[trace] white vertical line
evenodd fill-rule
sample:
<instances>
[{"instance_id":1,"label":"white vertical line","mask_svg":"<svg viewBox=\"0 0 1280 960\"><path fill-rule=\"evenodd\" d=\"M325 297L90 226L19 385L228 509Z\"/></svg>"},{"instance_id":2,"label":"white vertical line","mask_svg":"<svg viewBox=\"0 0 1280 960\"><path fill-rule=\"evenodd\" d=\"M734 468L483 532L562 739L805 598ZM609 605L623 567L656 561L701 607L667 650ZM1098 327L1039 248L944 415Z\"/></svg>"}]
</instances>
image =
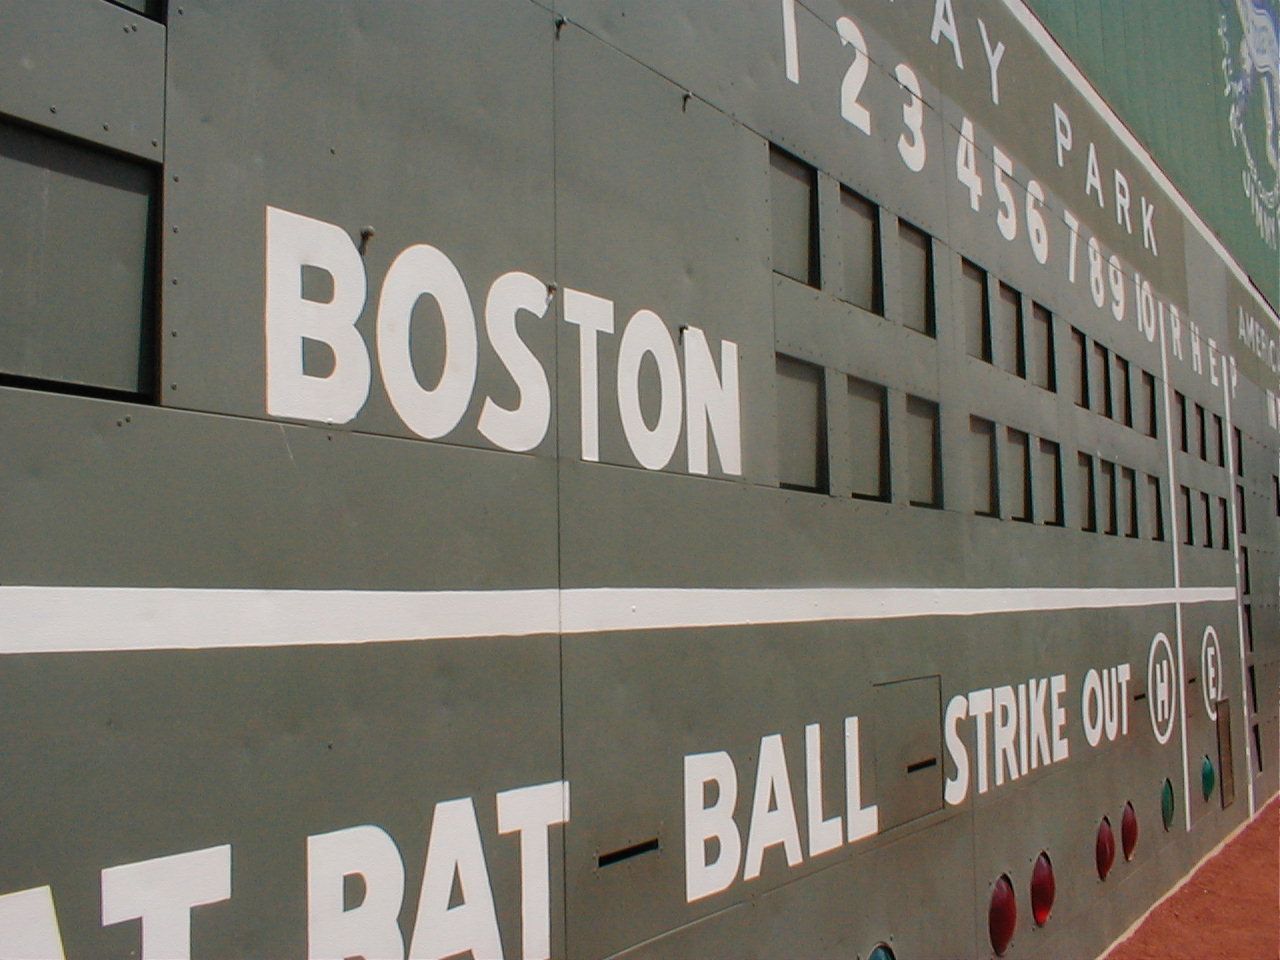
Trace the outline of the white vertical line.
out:
<instances>
[{"instance_id":1,"label":"white vertical line","mask_svg":"<svg viewBox=\"0 0 1280 960\"><path fill-rule=\"evenodd\" d=\"M796 0L781 0L782 6L785 63L786 77L790 82L798 84L800 80L796 18Z\"/></svg>"},{"instance_id":2,"label":"white vertical line","mask_svg":"<svg viewBox=\"0 0 1280 960\"><path fill-rule=\"evenodd\" d=\"M1164 381L1165 432L1167 466L1169 477L1170 527L1175 591L1181 586L1180 551L1181 538L1178 519L1180 510L1173 443L1173 423L1171 413L1171 386L1169 374L1168 347L1165 330L1164 315L1159 320L1162 377ZM1182 603L1177 601L1174 606L1176 634L1180 721L1180 735L1185 827L1188 832L1191 828L1189 771L1187 749L1186 690L1183 633Z\"/></svg>"},{"instance_id":3,"label":"white vertical line","mask_svg":"<svg viewBox=\"0 0 1280 960\"><path fill-rule=\"evenodd\" d=\"M1222 438L1227 450L1228 493L1234 566L1237 594L1236 606L1241 678L1240 697L1241 714L1244 721L1242 733L1245 746L1245 765L1250 817L1256 813L1251 734L1248 699L1245 634L1243 612L1243 594L1240 573L1239 519L1237 515L1234 433L1230 393L1230 376L1223 375L1223 386L1225 425L1226 435Z\"/></svg>"}]
</instances>

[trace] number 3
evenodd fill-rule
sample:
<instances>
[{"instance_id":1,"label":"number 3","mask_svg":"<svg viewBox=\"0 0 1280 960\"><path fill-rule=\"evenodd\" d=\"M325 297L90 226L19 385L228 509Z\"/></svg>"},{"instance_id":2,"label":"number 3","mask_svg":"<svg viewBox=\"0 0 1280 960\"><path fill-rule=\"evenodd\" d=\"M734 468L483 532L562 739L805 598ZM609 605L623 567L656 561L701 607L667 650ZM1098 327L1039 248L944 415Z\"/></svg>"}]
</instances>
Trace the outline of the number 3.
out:
<instances>
[{"instance_id":1,"label":"number 3","mask_svg":"<svg viewBox=\"0 0 1280 960\"><path fill-rule=\"evenodd\" d=\"M904 63L899 63L895 69L895 76L911 97L901 110L907 133L901 134L898 139L898 149L904 163L911 171L918 172L923 169L926 159L926 148L923 132L924 111L919 82L915 72Z\"/></svg>"}]
</instances>

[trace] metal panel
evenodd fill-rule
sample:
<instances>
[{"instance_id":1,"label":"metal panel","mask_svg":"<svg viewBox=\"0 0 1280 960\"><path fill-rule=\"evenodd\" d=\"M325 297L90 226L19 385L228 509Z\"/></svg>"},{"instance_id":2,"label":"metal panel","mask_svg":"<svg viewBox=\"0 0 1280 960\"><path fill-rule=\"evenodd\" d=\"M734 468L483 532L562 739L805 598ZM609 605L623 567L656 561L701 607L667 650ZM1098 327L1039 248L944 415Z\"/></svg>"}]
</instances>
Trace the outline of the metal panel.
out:
<instances>
[{"instance_id":1,"label":"metal panel","mask_svg":"<svg viewBox=\"0 0 1280 960\"><path fill-rule=\"evenodd\" d=\"M554 518L535 506L554 496L555 466L550 459L506 456L439 445L394 443L376 438L195 415L174 416L154 409L7 389L0 392L3 405L5 487L12 509L0 513L0 533L6 541L28 543L27 550L3 552L0 579L6 583L220 587L391 589L505 588L547 586L554 584ZM424 504L418 494L425 477L451 491L447 508Z\"/></svg>"},{"instance_id":2,"label":"metal panel","mask_svg":"<svg viewBox=\"0 0 1280 960\"><path fill-rule=\"evenodd\" d=\"M162 157L165 126L165 27L103 0L5 0L0 6L0 112L146 159L158 160Z\"/></svg>"},{"instance_id":3,"label":"metal panel","mask_svg":"<svg viewBox=\"0 0 1280 960\"><path fill-rule=\"evenodd\" d=\"M155 177L148 167L23 128L0 123L0 219L8 226L9 240L0 251L0 302L4 303L0 337L0 373L135 393L147 392L151 387L153 294L152 205Z\"/></svg>"},{"instance_id":4,"label":"metal panel","mask_svg":"<svg viewBox=\"0 0 1280 960\"><path fill-rule=\"evenodd\" d=\"M551 61L556 29L550 12L531 3L405 4L305 4L215 3L192 0L169 23L168 122L172 144L166 158L164 281L165 291L163 396L170 405L257 417L266 414L264 345L265 213L268 205L335 225L360 247L367 288L356 327L374 369L367 400L349 424L360 432L415 436L389 401L376 349L376 322L384 279L399 253L416 244L430 244L446 255L464 281L477 341L475 382L460 422L442 438L445 442L494 447L476 428L486 398L509 409L517 404L516 387L481 328L488 291L497 277L519 269L548 284L554 281ZM414 368L423 388L434 387L446 348L436 303L425 295L413 315ZM523 313L519 333L545 371L555 370L555 310L540 319ZM547 455L555 446L555 430L550 428L534 450ZM465 341L447 348L469 353ZM217 261L216 272L197 268Z\"/></svg>"},{"instance_id":5,"label":"metal panel","mask_svg":"<svg viewBox=\"0 0 1280 960\"><path fill-rule=\"evenodd\" d=\"M53 883L68 957L126 956L137 952L137 924L102 926L99 869L226 842L233 846L236 896L193 920L193 954L208 956L302 956L306 951L307 836L364 824L378 825L396 842L406 867L405 904L415 904L436 802L473 797L504 941L520 943L520 844L497 833L495 792L560 778L559 640L541 637L233 649L6 655L0 665L6 722L25 734L6 743L0 890ZM7 585L256 588L262 605L276 589L353 590L352 630L359 630L360 591L554 587L556 515L539 507L555 498L554 461L9 389L0 390L0 480L9 508L0 513L0 539L27 547L3 552L0 580ZM549 879L556 912L562 890L560 844L552 842ZM93 647L99 628L91 622L79 640ZM448 489L447 502L420 493Z\"/></svg>"},{"instance_id":6,"label":"metal panel","mask_svg":"<svg viewBox=\"0 0 1280 960\"><path fill-rule=\"evenodd\" d=\"M875 691L876 717L876 785L881 831L888 830L942 808L943 775L940 690L940 677L932 676L876 685Z\"/></svg>"},{"instance_id":7,"label":"metal panel","mask_svg":"<svg viewBox=\"0 0 1280 960\"><path fill-rule=\"evenodd\" d=\"M632 317L641 309L656 312L675 342L686 325L703 330L719 370L721 342L737 345L744 445L742 475L755 480L769 475L773 470L772 430L752 431L746 424L766 424L773 418L773 365L768 143L650 69L640 65L567 23L556 40L556 252L560 285L614 301L614 335L598 337L600 461L633 467L639 463L622 429L618 403L618 346ZM582 453L579 331L569 324L560 325L560 393L557 397L562 451L577 457ZM683 429L666 469L685 473L690 460ZM657 399L641 379L641 403L649 417ZM711 475L725 476L712 453Z\"/></svg>"}]
</instances>

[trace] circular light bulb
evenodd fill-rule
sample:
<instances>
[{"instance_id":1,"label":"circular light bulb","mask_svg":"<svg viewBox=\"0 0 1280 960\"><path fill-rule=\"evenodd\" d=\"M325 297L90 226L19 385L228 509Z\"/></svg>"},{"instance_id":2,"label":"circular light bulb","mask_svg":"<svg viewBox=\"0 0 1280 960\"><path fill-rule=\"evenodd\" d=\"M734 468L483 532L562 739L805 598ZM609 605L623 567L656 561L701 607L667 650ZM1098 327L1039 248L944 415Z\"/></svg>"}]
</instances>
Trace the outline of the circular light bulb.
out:
<instances>
[{"instance_id":1,"label":"circular light bulb","mask_svg":"<svg viewBox=\"0 0 1280 960\"><path fill-rule=\"evenodd\" d=\"M1097 871L1100 879L1105 880L1109 873L1114 862L1115 848L1114 834L1109 819L1105 815L1099 825L1095 845L1095 859Z\"/></svg>"},{"instance_id":2,"label":"circular light bulb","mask_svg":"<svg viewBox=\"0 0 1280 960\"><path fill-rule=\"evenodd\" d=\"M992 893L989 910L989 935L993 950L999 956L1004 955L1012 940L1017 920L1016 898L1012 884L1007 874L1001 876L995 883Z\"/></svg>"}]
</instances>

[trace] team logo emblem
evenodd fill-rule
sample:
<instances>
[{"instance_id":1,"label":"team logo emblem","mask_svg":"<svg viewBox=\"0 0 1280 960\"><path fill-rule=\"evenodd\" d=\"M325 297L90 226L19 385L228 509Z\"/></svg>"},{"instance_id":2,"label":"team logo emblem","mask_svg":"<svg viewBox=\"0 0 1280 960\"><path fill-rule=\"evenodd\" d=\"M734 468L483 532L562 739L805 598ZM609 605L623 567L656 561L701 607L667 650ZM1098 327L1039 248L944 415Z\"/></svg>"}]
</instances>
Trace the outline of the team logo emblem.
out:
<instances>
[{"instance_id":1,"label":"team logo emblem","mask_svg":"<svg viewBox=\"0 0 1280 960\"><path fill-rule=\"evenodd\" d=\"M1280 44L1275 7L1264 0L1235 0L1220 13L1218 33L1223 55L1224 93L1229 103L1229 122L1233 144L1243 154L1244 166L1241 172L1241 184L1251 206L1255 222L1262 238L1272 249L1277 247L1277 221L1280 216Z\"/></svg>"}]
</instances>

